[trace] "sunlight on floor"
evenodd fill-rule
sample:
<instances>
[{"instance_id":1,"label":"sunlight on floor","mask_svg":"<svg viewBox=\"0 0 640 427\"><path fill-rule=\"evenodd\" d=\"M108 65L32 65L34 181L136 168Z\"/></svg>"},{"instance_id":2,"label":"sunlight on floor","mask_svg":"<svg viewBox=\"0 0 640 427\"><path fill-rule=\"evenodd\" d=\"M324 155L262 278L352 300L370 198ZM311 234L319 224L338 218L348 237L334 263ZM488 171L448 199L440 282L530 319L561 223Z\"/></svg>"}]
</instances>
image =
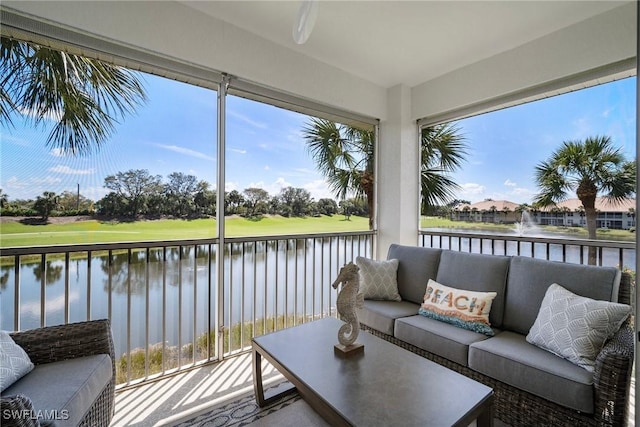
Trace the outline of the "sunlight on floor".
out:
<instances>
[{"instance_id":1,"label":"sunlight on floor","mask_svg":"<svg viewBox=\"0 0 640 427\"><path fill-rule=\"evenodd\" d=\"M230 358L222 363L209 365L116 393L116 411L111 426L169 426L175 421L241 395L253 392L251 352ZM283 378L272 366L264 363L263 370L266 385Z\"/></svg>"}]
</instances>

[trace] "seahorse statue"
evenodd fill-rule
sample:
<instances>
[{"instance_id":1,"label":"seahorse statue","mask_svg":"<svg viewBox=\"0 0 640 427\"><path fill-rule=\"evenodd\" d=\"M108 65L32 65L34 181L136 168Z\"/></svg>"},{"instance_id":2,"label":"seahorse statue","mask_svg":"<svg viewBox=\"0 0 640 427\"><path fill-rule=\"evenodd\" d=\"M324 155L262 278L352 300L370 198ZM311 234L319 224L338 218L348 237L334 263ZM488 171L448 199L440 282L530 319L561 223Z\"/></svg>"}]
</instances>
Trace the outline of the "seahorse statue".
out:
<instances>
[{"instance_id":1,"label":"seahorse statue","mask_svg":"<svg viewBox=\"0 0 640 427\"><path fill-rule=\"evenodd\" d=\"M336 301L337 310L341 318L346 324L342 325L338 332L338 340L340 344L346 347L352 345L358 337L360 326L357 316L356 308L361 308L364 304L363 294L359 292L359 267L351 262L340 269L338 276L332 285L335 290L341 282L343 284Z\"/></svg>"}]
</instances>

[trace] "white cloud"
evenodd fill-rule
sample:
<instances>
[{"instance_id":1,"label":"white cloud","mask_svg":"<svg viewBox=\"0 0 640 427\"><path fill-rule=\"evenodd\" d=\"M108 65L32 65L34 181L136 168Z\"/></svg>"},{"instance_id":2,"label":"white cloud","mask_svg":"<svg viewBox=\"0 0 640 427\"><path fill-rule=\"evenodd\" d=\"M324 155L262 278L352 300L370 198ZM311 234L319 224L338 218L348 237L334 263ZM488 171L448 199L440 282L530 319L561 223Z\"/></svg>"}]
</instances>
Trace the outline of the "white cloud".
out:
<instances>
[{"instance_id":1,"label":"white cloud","mask_svg":"<svg viewBox=\"0 0 640 427\"><path fill-rule=\"evenodd\" d=\"M235 152L241 154L246 154L247 152L248 151L244 149L240 149L230 148L229 151Z\"/></svg>"},{"instance_id":2,"label":"white cloud","mask_svg":"<svg viewBox=\"0 0 640 427\"><path fill-rule=\"evenodd\" d=\"M62 118L62 111L50 111L41 118L48 120L59 122ZM21 115L25 116L29 116L38 119L42 116L40 113L32 109L22 108L17 109Z\"/></svg>"},{"instance_id":3,"label":"white cloud","mask_svg":"<svg viewBox=\"0 0 640 427\"><path fill-rule=\"evenodd\" d=\"M465 183L461 185L461 190L459 193L459 198L467 199L471 197L473 198L477 197L485 192L486 187L480 184L474 183Z\"/></svg>"},{"instance_id":4,"label":"white cloud","mask_svg":"<svg viewBox=\"0 0 640 427\"><path fill-rule=\"evenodd\" d=\"M57 173L73 175L89 175L95 173L95 169L73 169L67 166L63 165L58 165L49 169L49 171Z\"/></svg>"},{"instance_id":5,"label":"white cloud","mask_svg":"<svg viewBox=\"0 0 640 427\"><path fill-rule=\"evenodd\" d=\"M54 157L64 157L65 153L63 152L65 151L60 148L53 148L50 152L50 154Z\"/></svg>"},{"instance_id":6,"label":"white cloud","mask_svg":"<svg viewBox=\"0 0 640 427\"><path fill-rule=\"evenodd\" d=\"M62 179L50 176L39 178L32 177L28 179L21 179L15 176L12 176L4 182L2 189L9 195L11 199L33 199L45 191L56 191L56 186L63 181Z\"/></svg>"},{"instance_id":7,"label":"white cloud","mask_svg":"<svg viewBox=\"0 0 640 427\"><path fill-rule=\"evenodd\" d=\"M303 188L310 192L311 196L317 201L323 198L335 199L335 197L330 191L327 184L324 180L319 179L305 184L304 183Z\"/></svg>"},{"instance_id":8,"label":"white cloud","mask_svg":"<svg viewBox=\"0 0 640 427\"><path fill-rule=\"evenodd\" d=\"M261 129L267 129L268 127L267 123L257 121L245 115L232 110L227 110L227 115L247 124L254 127Z\"/></svg>"},{"instance_id":9,"label":"white cloud","mask_svg":"<svg viewBox=\"0 0 640 427\"><path fill-rule=\"evenodd\" d=\"M516 187L517 185L517 184L509 179L507 179L504 183L503 185L507 186Z\"/></svg>"},{"instance_id":10,"label":"white cloud","mask_svg":"<svg viewBox=\"0 0 640 427\"><path fill-rule=\"evenodd\" d=\"M264 169L265 171L269 171L271 169L269 165L265 165Z\"/></svg>"},{"instance_id":11,"label":"white cloud","mask_svg":"<svg viewBox=\"0 0 640 427\"><path fill-rule=\"evenodd\" d=\"M22 138L16 137L10 135L6 135L2 134L1 138L3 142L7 142L16 145L21 146L28 147L31 145L29 141Z\"/></svg>"},{"instance_id":12,"label":"white cloud","mask_svg":"<svg viewBox=\"0 0 640 427\"><path fill-rule=\"evenodd\" d=\"M238 189L239 187L239 183L237 182L231 182L231 181L225 183L225 192L230 192L234 190L239 191Z\"/></svg>"},{"instance_id":13,"label":"white cloud","mask_svg":"<svg viewBox=\"0 0 640 427\"><path fill-rule=\"evenodd\" d=\"M15 176L13 176L6 180L4 185L3 188L5 191L11 191L20 190L29 186L29 183L21 180Z\"/></svg>"},{"instance_id":14,"label":"white cloud","mask_svg":"<svg viewBox=\"0 0 640 427\"><path fill-rule=\"evenodd\" d=\"M94 200L99 200L106 196L109 192L111 191L101 186L99 187L96 186L92 187L80 187L80 194L89 199Z\"/></svg>"},{"instance_id":15,"label":"white cloud","mask_svg":"<svg viewBox=\"0 0 640 427\"><path fill-rule=\"evenodd\" d=\"M159 147L167 150L194 157L212 161L215 161L215 157L193 150L187 148L174 145L157 144L155 145Z\"/></svg>"}]
</instances>

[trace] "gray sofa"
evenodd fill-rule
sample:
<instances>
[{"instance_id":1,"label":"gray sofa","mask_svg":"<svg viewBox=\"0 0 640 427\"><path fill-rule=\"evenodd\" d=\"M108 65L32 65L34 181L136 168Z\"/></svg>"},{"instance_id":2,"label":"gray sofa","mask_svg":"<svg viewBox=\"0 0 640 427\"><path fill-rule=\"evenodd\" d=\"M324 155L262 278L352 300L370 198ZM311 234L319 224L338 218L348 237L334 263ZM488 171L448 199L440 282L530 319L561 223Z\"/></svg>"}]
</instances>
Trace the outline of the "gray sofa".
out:
<instances>
[{"instance_id":1,"label":"gray sofa","mask_svg":"<svg viewBox=\"0 0 640 427\"><path fill-rule=\"evenodd\" d=\"M625 322L599 353L593 372L532 344L525 339L536 319L546 291L553 282L576 294L593 299L615 302L630 303L630 277L617 269L555 262L516 256L480 255L447 250L391 245L387 259L398 259L397 283L401 301L366 300L363 308L359 309L359 319L363 329L492 387L495 394L494 416L512 426L569 425L626 425L628 397L633 359L633 335L629 322ZM490 336L417 314L429 279L453 288L496 293L489 316L494 336Z\"/></svg>"},{"instance_id":2,"label":"gray sofa","mask_svg":"<svg viewBox=\"0 0 640 427\"><path fill-rule=\"evenodd\" d=\"M104 319L35 329L11 333L12 340L23 348L35 366L33 370L4 390L1 397L0 426L74 426L108 427L114 413L115 389L115 360L113 343L109 320Z\"/></svg>"}]
</instances>

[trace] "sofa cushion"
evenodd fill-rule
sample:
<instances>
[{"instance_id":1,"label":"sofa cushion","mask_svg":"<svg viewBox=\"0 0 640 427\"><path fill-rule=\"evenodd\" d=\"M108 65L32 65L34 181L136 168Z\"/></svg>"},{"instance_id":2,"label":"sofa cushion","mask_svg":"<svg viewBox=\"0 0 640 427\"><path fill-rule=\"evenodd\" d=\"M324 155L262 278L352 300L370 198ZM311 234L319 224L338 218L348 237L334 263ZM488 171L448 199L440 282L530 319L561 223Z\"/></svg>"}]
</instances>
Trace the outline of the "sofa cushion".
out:
<instances>
[{"instance_id":1,"label":"sofa cushion","mask_svg":"<svg viewBox=\"0 0 640 427\"><path fill-rule=\"evenodd\" d=\"M35 367L24 349L14 342L14 341L7 331L0 331L0 392L3 391L16 381L31 371Z\"/></svg>"},{"instance_id":2,"label":"sofa cushion","mask_svg":"<svg viewBox=\"0 0 640 427\"><path fill-rule=\"evenodd\" d=\"M494 333L490 326L489 315L493 301L496 296L496 292L477 292L448 287L430 279L428 283L423 302L418 314L437 320L443 321L462 328L492 336Z\"/></svg>"},{"instance_id":3,"label":"sofa cushion","mask_svg":"<svg viewBox=\"0 0 640 427\"><path fill-rule=\"evenodd\" d=\"M365 299L393 301L400 301L401 297L398 293L397 276L398 260L394 259L378 261L358 256L356 259L356 264L359 268L359 290L363 295Z\"/></svg>"},{"instance_id":4,"label":"sofa cushion","mask_svg":"<svg viewBox=\"0 0 640 427\"><path fill-rule=\"evenodd\" d=\"M453 325L419 315L415 315L408 317L398 318L395 323L395 337L399 339L464 366L468 366L468 350L470 344L488 339L488 336L483 334L474 332L454 326Z\"/></svg>"},{"instance_id":5,"label":"sofa cushion","mask_svg":"<svg viewBox=\"0 0 640 427\"><path fill-rule=\"evenodd\" d=\"M526 338L528 342L566 359L592 372L594 371L596 357L601 350L606 340L618 330L631 311L631 307L627 305L590 299L575 294L553 283L547 290L538 315L535 322Z\"/></svg>"},{"instance_id":6,"label":"sofa cushion","mask_svg":"<svg viewBox=\"0 0 640 427\"><path fill-rule=\"evenodd\" d=\"M435 279L437 274L440 257L442 250L438 249L417 247L392 244L389 249L387 259L399 259L397 283L398 281L398 291L402 299L408 301L418 304L422 303L427 283L429 279Z\"/></svg>"},{"instance_id":7,"label":"sofa cushion","mask_svg":"<svg viewBox=\"0 0 640 427\"><path fill-rule=\"evenodd\" d=\"M556 283L575 294L598 300L616 302L620 279L620 271L614 267L600 267L557 262L524 257L512 257L506 291L506 299L503 328L525 335L528 334L537 316L546 291L551 284Z\"/></svg>"},{"instance_id":8,"label":"sofa cushion","mask_svg":"<svg viewBox=\"0 0 640 427\"><path fill-rule=\"evenodd\" d=\"M32 402L35 411L51 411L47 414L55 416L55 425L60 427L69 426L77 426L98 396L110 381L112 376L112 363L109 356L102 354L43 364L36 365L33 371L16 382L1 394L6 395L21 394L27 396Z\"/></svg>"},{"instance_id":9,"label":"sofa cushion","mask_svg":"<svg viewBox=\"0 0 640 427\"><path fill-rule=\"evenodd\" d=\"M395 302L391 301L364 300L364 307L357 310L357 314L359 322L385 334L394 336L394 322L398 318L416 315L420 305L406 301Z\"/></svg>"},{"instance_id":10,"label":"sofa cushion","mask_svg":"<svg viewBox=\"0 0 640 427\"><path fill-rule=\"evenodd\" d=\"M504 331L487 340L471 343L469 350L469 367L481 373L510 385L559 404L587 413L593 413L594 409L593 402L593 375L589 372L566 360L526 342L524 335Z\"/></svg>"},{"instance_id":11,"label":"sofa cushion","mask_svg":"<svg viewBox=\"0 0 640 427\"><path fill-rule=\"evenodd\" d=\"M492 326L500 328L502 324L504 308L505 288L509 267L510 257L490 255L475 254L453 251L442 251L436 281L444 285L456 288L479 292L496 292L497 294L493 302L489 318Z\"/></svg>"}]
</instances>

